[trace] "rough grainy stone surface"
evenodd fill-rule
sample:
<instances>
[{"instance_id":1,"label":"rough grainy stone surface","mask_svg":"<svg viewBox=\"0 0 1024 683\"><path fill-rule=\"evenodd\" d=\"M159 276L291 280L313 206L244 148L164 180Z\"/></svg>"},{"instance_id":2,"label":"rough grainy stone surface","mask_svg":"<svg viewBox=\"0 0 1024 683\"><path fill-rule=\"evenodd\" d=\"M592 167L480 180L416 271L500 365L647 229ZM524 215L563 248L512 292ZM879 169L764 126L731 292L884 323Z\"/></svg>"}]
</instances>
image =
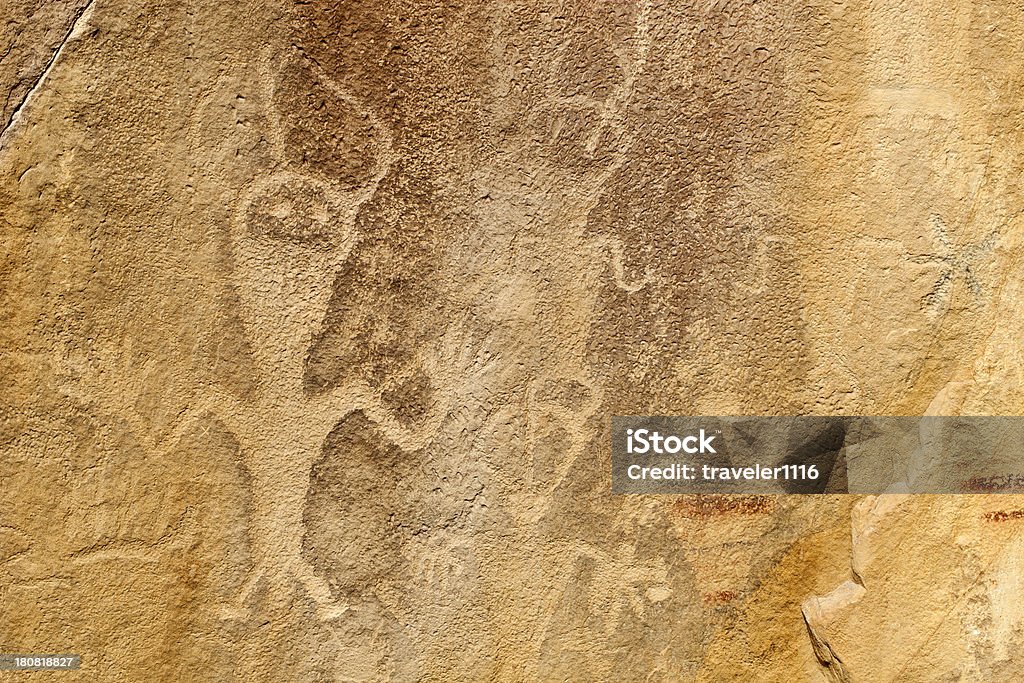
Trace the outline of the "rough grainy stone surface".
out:
<instances>
[{"instance_id":1,"label":"rough grainy stone surface","mask_svg":"<svg viewBox=\"0 0 1024 683\"><path fill-rule=\"evenodd\" d=\"M1022 406L1022 153L1024 8L1001 0L779 0L480 2L376 0L228 3L205 0L4 0L0 21L0 315L0 652L80 652L84 669L56 675L67 681L1021 681L1024 500L1012 497L617 497L610 494L608 431L612 414L1017 414Z\"/></svg>"}]
</instances>

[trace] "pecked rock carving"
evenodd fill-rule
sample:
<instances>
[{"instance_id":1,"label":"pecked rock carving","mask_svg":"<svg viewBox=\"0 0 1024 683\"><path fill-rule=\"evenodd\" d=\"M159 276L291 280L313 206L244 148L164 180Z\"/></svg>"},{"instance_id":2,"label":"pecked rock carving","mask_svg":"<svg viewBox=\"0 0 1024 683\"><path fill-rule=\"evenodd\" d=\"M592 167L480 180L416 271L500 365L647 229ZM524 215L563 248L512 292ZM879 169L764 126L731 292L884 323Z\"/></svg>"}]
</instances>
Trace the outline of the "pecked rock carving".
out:
<instances>
[{"instance_id":1,"label":"pecked rock carving","mask_svg":"<svg viewBox=\"0 0 1024 683\"><path fill-rule=\"evenodd\" d=\"M357 210L370 198L390 166L390 135L383 125L348 92L308 64L302 55L292 54L278 75L277 87L306 88L315 73L315 87L333 102L327 113L334 116L343 105L369 125L358 133L372 132L373 170L361 185L347 186L345 177L336 181L327 173L303 173L303 163L316 145L307 137L298 143L288 123L297 115L303 123L322 110L322 105L305 111L285 110L273 135L279 153L298 170L283 170L257 180L243 192L232 223L233 278L260 379L256 393L245 401L221 395L211 409L236 431L251 476L254 502L250 532L254 566L235 603L235 610L243 609L257 589L268 589L272 601L287 600L297 584L316 602L324 619L340 616L347 608L335 602L328 587L301 556L302 514L312 465L335 423L360 399L336 395L311 397L304 391L304 365L312 340L323 317L335 277L355 241L354 226ZM332 149L343 142L333 137L327 143ZM298 74L307 76L305 81L291 82Z\"/></svg>"}]
</instances>

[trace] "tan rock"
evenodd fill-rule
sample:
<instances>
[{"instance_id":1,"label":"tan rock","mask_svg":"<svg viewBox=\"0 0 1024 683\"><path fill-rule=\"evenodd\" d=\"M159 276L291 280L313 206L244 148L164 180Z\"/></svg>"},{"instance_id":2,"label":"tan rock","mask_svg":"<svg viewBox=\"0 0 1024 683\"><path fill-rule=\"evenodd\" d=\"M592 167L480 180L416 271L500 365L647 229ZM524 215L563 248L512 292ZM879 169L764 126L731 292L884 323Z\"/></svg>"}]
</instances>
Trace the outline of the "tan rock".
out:
<instances>
[{"instance_id":1,"label":"tan rock","mask_svg":"<svg viewBox=\"0 0 1024 683\"><path fill-rule=\"evenodd\" d=\"M1024 20L1010 2L942 2L463 3L439 2L168 3L129 2L9 2L0 31L0 228L3 232L0 344L0 651L82 653L82 671L58 675L78 681L606 680L611 681L1013 681L1021 678L1019 497L613 497L608 469L611 414L1017 414L1021 409L1019 50Z\"/></svg>"}]
</instances>

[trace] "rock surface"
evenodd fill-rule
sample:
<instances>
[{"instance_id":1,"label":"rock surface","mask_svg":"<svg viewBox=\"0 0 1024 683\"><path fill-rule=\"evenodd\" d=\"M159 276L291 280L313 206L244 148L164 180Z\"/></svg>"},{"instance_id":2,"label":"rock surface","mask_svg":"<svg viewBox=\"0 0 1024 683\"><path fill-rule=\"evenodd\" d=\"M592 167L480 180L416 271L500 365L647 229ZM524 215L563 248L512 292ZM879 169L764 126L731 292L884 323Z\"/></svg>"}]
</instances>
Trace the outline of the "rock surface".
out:
<instances>
[{"instance_id":1,"label":"rock surface","mask_svg":"<svg viewBox=\"0 0 1024 683\"><path fill-rule=\"evenodd\" d=\"M622 497L610 495L608 417L635 414L1018 414L1022 401L1022 111L1024 11L1008 2L958 0L458 3L351 0L237 4L197 0L9 0L0 31L0 223L4 247L0 311L0 652L80 652L84 667L66 681L1020 681L1024 499L1011 496Z\"/></svg>"}]
</instances>

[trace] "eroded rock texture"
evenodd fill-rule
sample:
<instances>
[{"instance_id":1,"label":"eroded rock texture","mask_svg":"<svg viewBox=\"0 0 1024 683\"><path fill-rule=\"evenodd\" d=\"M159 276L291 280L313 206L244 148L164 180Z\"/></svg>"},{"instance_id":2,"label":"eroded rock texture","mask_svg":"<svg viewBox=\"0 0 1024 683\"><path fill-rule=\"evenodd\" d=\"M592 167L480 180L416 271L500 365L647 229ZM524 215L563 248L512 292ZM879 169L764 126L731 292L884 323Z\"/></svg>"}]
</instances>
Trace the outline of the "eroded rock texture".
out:
<instances>
[{"instance_id":1,"label":"eroded rock texture","mask_svg":"<svg viewBox=\"0 0 1024 683\"><path fill-rule=\"evenodd\" d=\"M359 0L249 3L96 0L92 2L8 2L0 29L0 224L3 230L0 423L0 651L82 653L83 670L59 676L82 681L1020 681L1023 500L1011 497L612 497L607 433L611 414L1014 414L1022 410L1021 105L1024 9L999 1L416 2Z\"/></svg>"}]
</instances>

